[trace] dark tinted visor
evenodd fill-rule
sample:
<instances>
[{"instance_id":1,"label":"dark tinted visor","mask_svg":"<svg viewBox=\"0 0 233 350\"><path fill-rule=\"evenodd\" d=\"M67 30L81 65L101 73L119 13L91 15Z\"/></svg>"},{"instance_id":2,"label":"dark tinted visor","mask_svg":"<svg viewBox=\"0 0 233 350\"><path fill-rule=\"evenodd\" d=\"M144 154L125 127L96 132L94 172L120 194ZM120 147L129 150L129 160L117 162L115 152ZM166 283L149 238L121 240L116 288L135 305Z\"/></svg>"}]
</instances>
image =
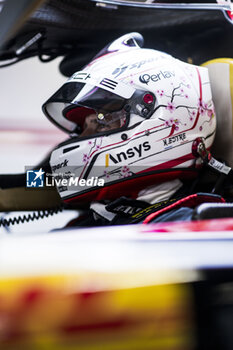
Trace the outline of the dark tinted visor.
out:
<instances>
[{"instance_id":1,"label":"dark tinted visor","mask_svg":"<svg viewBox=\"0 0 233 350\"><path fill-rule=\"evenodd\" d=\"M112 92L96 86L72 81L65 84L47 101L45 103L42 108L44 112L53 122L64 130L70 133L74 132L79 133L83 131L83 128L86 117L92 114L107 116L116 112L122 111L128 100ZM115 121L115 116L112 117ZM98 117L97 120L101 121Z\"/></svg>"}]
</instances>

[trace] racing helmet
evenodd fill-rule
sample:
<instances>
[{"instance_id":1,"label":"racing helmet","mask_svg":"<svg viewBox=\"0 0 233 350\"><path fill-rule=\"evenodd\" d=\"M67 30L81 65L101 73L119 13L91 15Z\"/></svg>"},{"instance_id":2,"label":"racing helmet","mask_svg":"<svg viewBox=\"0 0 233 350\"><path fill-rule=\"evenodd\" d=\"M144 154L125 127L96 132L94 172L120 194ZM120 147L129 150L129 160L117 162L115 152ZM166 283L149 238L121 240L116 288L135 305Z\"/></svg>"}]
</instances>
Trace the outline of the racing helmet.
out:
<instances>
[{"instance_id":1,"label":"racing helmet","mask_svg":"<svg viewBox=\"0 0 233 350\"><path fill-rule=\"evenodd\" d=\"M194 142L201 139L208 150L213 143L216 127L216 118L207 68L193 65L183 62L163 52L142 48L143 38L139 33L130 33L119 38L111 43L80 71L74 73L62 87L44 103L43 110L49 119L71 136L68 140L57 146L51 154L50 164L60 196L67 203L71 203L107 199L115 199L123 195L135 198L140 190L156 183L178 178L191 178L197 174L200 160L193 150Z\"/></svg>"}]
</instances>

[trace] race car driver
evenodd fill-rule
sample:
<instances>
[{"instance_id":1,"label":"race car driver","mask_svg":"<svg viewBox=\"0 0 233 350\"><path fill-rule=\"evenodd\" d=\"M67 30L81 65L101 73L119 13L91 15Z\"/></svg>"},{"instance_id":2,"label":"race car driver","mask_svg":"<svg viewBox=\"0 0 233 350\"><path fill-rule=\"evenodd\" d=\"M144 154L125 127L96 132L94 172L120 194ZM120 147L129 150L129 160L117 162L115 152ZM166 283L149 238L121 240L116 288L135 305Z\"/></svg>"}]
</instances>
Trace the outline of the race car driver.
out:
<instances>
[{"instance_id":1,"label":"race car driver","mask_svg":"<svg viewBox=\"0 0 233 350\"><path fill-rule=\"evenodd\" d=\"M177 220L192 220L194 208L203 202L226 202L223 198L215 194L210 181L203 183L208 193L197 193L196 183L203 165L207 164L220 174L221 180L232 173L231 168L213 158L209 152L214 140L216 129L216 114L212 98L210 82L207 68L194 66L180 61L165 53L154 50L141 48L143 37L137 33L131 33L119 38L110 44L103 50L81 71L75 72L69 80L51 97L43 104L43 111L52 122L70 134L71 138L59 145L51 154L50 163L62 201L69 206L83 207L85 203L90 204L90 210L78 221L80 225L87 225L142 222L149 214L152 221Z\"/></svg>"}]
</instances>

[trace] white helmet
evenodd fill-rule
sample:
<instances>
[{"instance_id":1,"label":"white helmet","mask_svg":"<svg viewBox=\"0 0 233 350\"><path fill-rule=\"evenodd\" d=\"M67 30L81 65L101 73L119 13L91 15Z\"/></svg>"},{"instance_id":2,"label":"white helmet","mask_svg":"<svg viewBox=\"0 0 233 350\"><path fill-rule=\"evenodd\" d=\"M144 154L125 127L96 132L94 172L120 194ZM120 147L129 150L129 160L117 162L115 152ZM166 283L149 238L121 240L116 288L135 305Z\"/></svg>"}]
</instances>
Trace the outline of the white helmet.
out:
<instances>
[{"instance_id":1,"label":"white helmet","mask_svg":"<svg viewBox=\"0 0 233 350\"><path fill-rule=\"evenodd\" d=\"M207 68L195 66L182 62L163 52L139 47L138 42L144 41L139 33L131 33L119 38L103 50L81 71L75 73L43 106L44 113L57 125L72 135L69 140L59 145L52 153L50 162L53 173L59 180L62 176L65 180L75 177L76 181L57 181L58 190L64 202L75 202L118 198L121 194L135 198L140 190L153 184L171 179L193 177L197 172L197 153L192 149L197 140L201 139L208 150L212 146L216 128L216 119Z\"/></svg>"}]
</instances>

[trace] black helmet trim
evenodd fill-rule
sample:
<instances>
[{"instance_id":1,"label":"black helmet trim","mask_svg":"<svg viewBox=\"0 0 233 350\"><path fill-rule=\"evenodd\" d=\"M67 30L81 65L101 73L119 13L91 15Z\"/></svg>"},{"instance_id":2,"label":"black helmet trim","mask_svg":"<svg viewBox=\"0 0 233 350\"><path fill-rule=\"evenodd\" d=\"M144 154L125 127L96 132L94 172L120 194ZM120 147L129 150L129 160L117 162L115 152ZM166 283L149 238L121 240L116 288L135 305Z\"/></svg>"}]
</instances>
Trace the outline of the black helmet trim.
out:
<instances>
[{"instance_id":1,"label":"black helmet trim","mask_svg":"<svg viewBox=\"0 0 233 350\"><path fill-rule=\"evenodd\" d=\"M91 73L83 71L80 71L75 73L71 76L66 84L70 83L71 82L77 82L90 85L95 86L114 93L115 94L125 99L130 99L135 91L135 88L118 80L114 79L111 77L102 77L100 78L96 76ZM79 99L79 95L77 95L77 99ZM75 102L76 98L72 101Z\"/></svg>"}]
</instances>

